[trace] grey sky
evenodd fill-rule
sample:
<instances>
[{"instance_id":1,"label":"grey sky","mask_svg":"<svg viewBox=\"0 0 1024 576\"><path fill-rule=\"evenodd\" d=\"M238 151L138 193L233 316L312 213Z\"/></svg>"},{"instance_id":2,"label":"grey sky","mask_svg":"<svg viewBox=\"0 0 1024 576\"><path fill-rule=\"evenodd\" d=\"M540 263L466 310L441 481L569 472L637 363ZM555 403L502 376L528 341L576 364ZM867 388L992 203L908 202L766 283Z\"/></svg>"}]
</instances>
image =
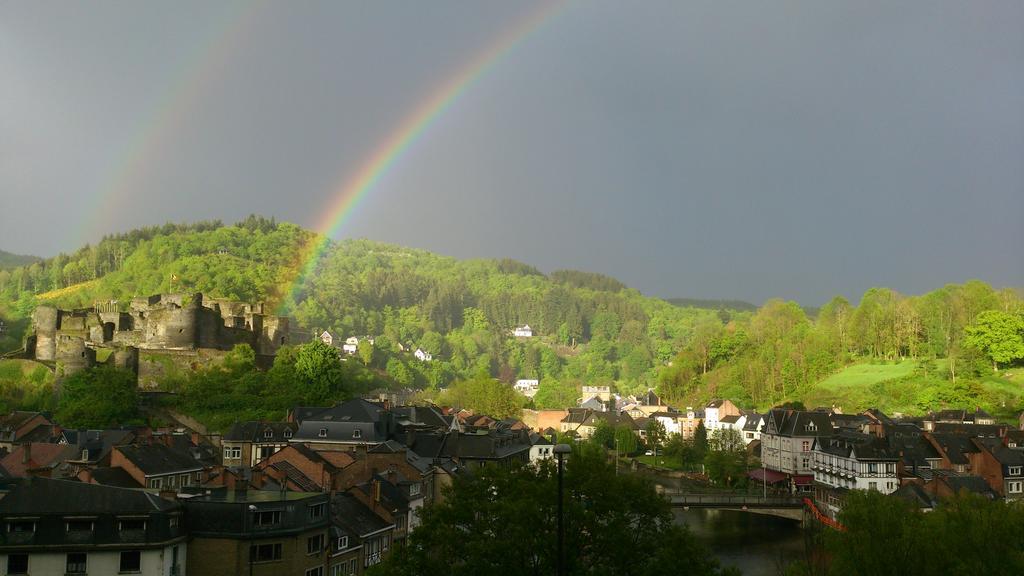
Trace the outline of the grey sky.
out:
<instances>
[{"instance_id":1,"label":"grey sky","mask_svg":"<svg viewBox=\"0 0 1024 576\"><path fill-rule=\"evenodd\" d=\"M590 0L571 4L480 78L416 143L359 205L343 235L394 242L460 257L513 257L549 270L566 267L609 273L651 295L761 300L775 295L817 305L838 292L854 298L874 284L914 294L975 277L1000 285L1024 286L1024 3L952 0L909 2L693 2L678 0L625 3ZM48 256L138 225L213 218L233 221L253 212L312 226L347 179L425 97L538 3L464 2L6 2L0 5L0 249Z\"/></svg>"}]
</instances>

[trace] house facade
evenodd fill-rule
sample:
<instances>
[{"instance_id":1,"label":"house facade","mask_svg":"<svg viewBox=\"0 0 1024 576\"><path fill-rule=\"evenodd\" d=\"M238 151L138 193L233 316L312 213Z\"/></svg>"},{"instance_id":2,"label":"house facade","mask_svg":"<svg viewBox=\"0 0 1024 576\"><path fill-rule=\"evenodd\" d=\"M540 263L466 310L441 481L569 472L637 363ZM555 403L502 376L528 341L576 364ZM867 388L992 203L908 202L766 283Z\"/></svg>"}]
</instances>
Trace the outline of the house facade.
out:
<instances>
[{"instance_id":1,"label":"house facade","mask_svg":"<svg viewBox=\"0 0 1024 576\"><path fill-rule=\"evenodd\" d=\"M812 466L813 462L813 448L816 438L832 436L832 425L827 413L777 409L769 411L761 438L762 461L767 469L782 473L788 476L794 489L811 492L814 478Z\"/></svg>"},{"instance_id":2,"label":"house facade","mask_svg":"<svg viewBox=\"0 0 1024 576\"><path fill-rule=\"evenodd\" d=\"M222 465L226 467L252 467L282 449L288 446L298 428L297 423L285 422L272 422L251 421L235 423L232 427L222 438Z\"/></svg>"},{"instance_id":3,"label":"house facade","mask_svg":"<svg viewBox=\"0 0 1024 576\"><path fill-rule=\"evenodd\" d=\"M222 491L183 500L190 534L188 572L190 576L234 576L242 574L257 576L325 576L330 554L329 494L273 491Z\"/></svg>"},{"instance_id":4,"label":"house facade","mask_svg":"<svg viewBox=\"0 0 1024 576\"><path fill-rule=\"evenodd\" d=\"M529 338L533 337L533 330L528 324L514 328L513 333L513 337L525 338Z\"/></svg>"},{"instance_id":5,"label":"house facade","mask_svg":"<svg viewBox=\"0 0 1024 576\"><path fill-rule=\"evenodd\" d=\"M845 434L837 436L819 436L813 440L811 468L813 472L816 501L824 505L831 517L835 518L842 506L844 494L850 490L872 490L891 495L899 488L898 467L900 456L884 439L869 435L855 434Z\"/></svg>"},{"instance_id":6,"label":"house facade","mask_svg":"<svg viewBox=\"0 0 1024 576\"><path fill-rule=\"evenodd\" d=\"M0 526L5 534L0 539L0 568L7 574L41 575L138 574L145 576L186 576L187 538L180 504L141 491L45 478L33 478L22 481L0 500Z\"/></svg>"}]
</instances>

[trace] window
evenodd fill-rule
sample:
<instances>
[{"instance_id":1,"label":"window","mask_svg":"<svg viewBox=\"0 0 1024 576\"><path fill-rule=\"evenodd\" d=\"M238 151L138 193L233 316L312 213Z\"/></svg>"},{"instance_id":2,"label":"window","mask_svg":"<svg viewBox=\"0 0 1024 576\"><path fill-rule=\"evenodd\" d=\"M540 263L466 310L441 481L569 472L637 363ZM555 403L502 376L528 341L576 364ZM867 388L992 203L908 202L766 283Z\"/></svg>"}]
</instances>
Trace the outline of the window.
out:
<instances>
[{"instance_id":1,"label":"window","mask_svg":"<svg viewBox=\"0 0 1024 576\"><path fill-rule=\"evenodd\" d=\"M169 518L169 526L172 530L173 529L177 528L179 524L179 517L177 516L173 516Z\"/></svg>"},{"instance_id":2,"label":"window","mask_svg":"<svg viewBox=\"0 0 1024 576\"><path fill-rule=\"evenodd\" d=\"M319 534L312 537L307 538L307 554L311 555L319 553L323 549L324 539L324 534Z\"/></svg>"},{"instance_id":3,"label":"window","mask_svg":"<svg viewBox=\"0 0 1024 576\"><path fill-rule=\"evenodd\" d=\"M877 473L878 469L878 467L877 463L868 463L868 473Z\"/></svg>"},{"instance_id":4,"label":"window","mask_svg":"<svg viewBox=\"0 0 1024 576\"><path fill-rule=\"evenodd\" d=\"M810 451L810 441L804 440L806 441L802 441L802 452L806 452Z\"/></svg>"},{"instance_id":5,"label":"window","mask_svg":"<svg viewBox=\"0 0 1024 576\"><path fill-rule=\"evenodd\" d=\"M286 429L284 432L284 438L291 438L292 436L292 432L290 429Z\"/></svg>"},{"instance_id":6,"label":"window","mask_svg":"<svg viewBox=\"0 0 1024 576\"><path fill-rule=\"evenodd\" d=\"M1022 485L1024 485L1024 482L1018 481L1008 482L1008 493L1022 493Z\"/></svg>"},{"instance_id":7,"label":"window","mask_svg":"<svg viewBox=\"0 0 1024 576\"><path fill-rule=\"evenodd\" d=\"M28 554L8 554L7 559L7 574L28 574Z\"/></svg>"},{"instance_id":8,"label":"window","mask_svg":"<svg viewBox=\"0 0 1024 576\"><path fill-rule=\"evenodd\" d=\"M241 448L239 447L229 446L224 448L224 459L236 459L241 458Z\"/></svg>"},{"instance_id":9,"label":"window","mask_svg":"<svg viewBox=\"0 0 1024 576\"><path fill-rule=\"evenodd\" d=\"M179 480L180 486L184 487L189 485L189 475L187 474L184 474L180 475Z\"/></svg>"},{"instance_id":10,"label":"window","mask_svg":"<svg viewBox=\"0 0 1024 576\"><path fill-rule=\"evenodd\" d=\"M356 561L357 560L353 559L349 561L349 574L353 575L356 574Z\"/></svg>"},{"instance_id":11,"label":"window","mask_svg":"<svg viewBox=\"0 0 1024 576\"><path fill-rule=\"evenodd\" d=\"M415 495L419 495L421 491L421 485L418 483L414 483L410 485L410 495L415 496Z\"/></svg>"},{"instance_id":12,"label":"window","mask_svg":"<svg viewBox=\"0 0 1024 576\"><path fill-rule=\"evenodd\" d=\"M84 461L88 461L89 459L89 453L87 449L81 451L81 460Z\"/></svg>"},{"instance_id":13,"label":"window","mask_svg":"<svg viewBox=\"0 0 1024 576\"><path fill-rule=\"evenodd\" d=\"M264 527L278 525L281 521L281 510L275 510L273 511L262 511L255 513L255 522L256 526Z\"/></svg>"},{"instance_id":14,"label":"window","mask_svg":"<svg viewBox=\"0 0 1024 576\"><path fill-rule=\"evenodd\" d=\"M139 518L119 519L119 531L142 531L146 529L146 520Z\"/></svg>"},{"instance_id":15,"label":"window","mask_svg":"<svg viewBox=\"0 0 1024 576\"><path fill-rule=\"evenodd\" d=\"M88 532L93 530L94 521L91 519L73 519L71 520L67 520L66 525L67 532Z\"/></svg>"},{"instance_id":16,"label":"window","mask_svg":"<svg viewBox=\"0 0 1024 576\"><path fill-rule=\"evenodd\" d=\"M1015 466L1013 467L1009 467L1009 468L1008 472L1010 476L1020 476L1022 472L1022 467L1020 466Z\"/></svg>"},{"instance_id":17,"label":"window","mask_svg":"<svg viewBox=\"0 0 1024 576\"><path fill-rule=\"evenodd\" d=\"M280 543L273 544L250 545L250 560L253 562L267 562L280 560L282 556L282 546Z\"/></svg>"},{"instance_id":18,"label":"window","mask_svg":"<svg viewBox=\"0 0 1024 576\"><path fill-rule=\"evenodd\" d=\"M337 547L339 550L343 550L348 547L348 536L340 536L337 541Z\"/></svg>"},{"instance_id":19,"label":"window","mask_svg":"<svg viewBox=\"0 0 1024 576\"><path fill-rule=\"evenodd\" d=\"M877 482L869 482L868 485L868 489L871 490L877 490Z\"/></svg>"},{"instance_id":20,"label":"window","mask_svg":"<svg viewBox=\"0 0 1024 576\"><path fill-rule=\"evenodd\" d=\"M148 484L149 488L153 488L158 489L162 488L162 479L160 478L154 478L149 480Z\"/></svg>"},{"instance_id":21,"label":"window","mask_svg":"<svg viewBox=\"0 0 1024 576\"><path fill-rule=\"evenodd\" d=\"M308 569L305 572L305 576L323 576L323 567L322 566L314 568Z\"/></svg>"},{"instance_id":22,"label":"window","mask_svg":"<svg viewBox=\"0 0 1024 576\"><path fill-rule=\"evenodd\" d=\"M13 520L8 523L8 532L35 532L35 522L31 520Z\"/></svg>"},{"instance_id":23,"label":"window","mask_svg":"<svg viewBox=\"0 0 1024 576\"><path fill-rule=\"evenodd\" d=\"M266 429L264 433L264 438L268 439L273 438L274 434L272 429Z\"/></svg>"},{"instance_id":24,"label":"window","mask_svg":"<svg viewBox=\"0 0 1024 576\"><path fill-rule=\"evenodd\" d=\"M141 551L137 550L132 550L128 551L124 551L120 553L119 573L136 573L141 571Z\"/></svg>"},{"instance_id":25,"label":"window","mask_svg":"<svg viewBox=\"0 0 1024 576\"><path fill-rule=\"evenodd\" d=\"M318 434L318 436L322 438L327 437L327 429L325 428L320 428Z\"/></svg>"},{"instance_id":26,"label":"window","mask_svg":"<svg viewBox=\"0 0 1024 576\"><path fill-rule=\"evenodd\" d=\"M361 429L357 429L359 428L353 430L352 437L356 439L362 438L361 437Z\"/></svg>"},{"instance_id":27,"label":"window","mask_svg":"<svg viewBox=\"0 0 1024 576\"><path fill-rule=\"evenodd\" d=\"M308 508L309 516L310 520L315 520L324 517L326 509L326 504L319 504L313 505Z\"/></svg>"},{"instance_id":28,"label":"window","mask_svg":"<svg viewBox=\"0 0 1024 576\"><path fill-rule=\"evenodd\" d=\"M87 571L87 555L84 553L70 553L66 555L66 574L85 574Z\"/></svg>"}]
</instances>

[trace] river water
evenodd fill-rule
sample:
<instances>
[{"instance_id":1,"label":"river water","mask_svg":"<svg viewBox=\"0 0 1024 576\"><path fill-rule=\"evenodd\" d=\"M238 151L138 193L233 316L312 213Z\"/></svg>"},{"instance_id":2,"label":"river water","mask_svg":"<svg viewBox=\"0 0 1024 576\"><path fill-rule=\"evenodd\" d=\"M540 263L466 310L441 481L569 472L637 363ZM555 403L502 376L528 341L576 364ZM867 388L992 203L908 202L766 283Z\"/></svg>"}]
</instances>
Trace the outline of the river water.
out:
<instances>
[{"instance_id":1,"label":"river water","mask_svg":"<svg viewBox=\"0 0 1024 576\"><path fill-rule=\"evenodd\" d=\"M745 576L777 576L782 573L781 568L788 562L802 557L804 553L804 534L797 521L746 512L699 509L674 509L677 523L687 525L691 532L709 548L724 566L733 566L739 568Z\"/></svg>"}]
</instances>

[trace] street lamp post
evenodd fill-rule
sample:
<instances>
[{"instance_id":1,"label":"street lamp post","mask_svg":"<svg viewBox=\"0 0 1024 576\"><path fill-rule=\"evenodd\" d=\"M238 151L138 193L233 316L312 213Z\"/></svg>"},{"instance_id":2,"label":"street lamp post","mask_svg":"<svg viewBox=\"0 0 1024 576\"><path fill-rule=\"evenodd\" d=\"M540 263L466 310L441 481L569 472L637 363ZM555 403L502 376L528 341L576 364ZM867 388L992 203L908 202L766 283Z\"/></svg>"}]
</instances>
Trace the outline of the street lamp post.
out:
<instances>
[{"instance_id":1,"label":"street lamp post","mask_svg":"<svg viewBox=\"0 0 1024 576\"><path fill-rule=\"evenodd\" d=\"M563 492L564 458L565 455L571 453L571 447L566 444L559 444L554 447L553 451L558 460L558 489L557 512L557 543L556 576L564 576L564 555L563 551L564 545Z\"/></svg>"}]
</instances>

